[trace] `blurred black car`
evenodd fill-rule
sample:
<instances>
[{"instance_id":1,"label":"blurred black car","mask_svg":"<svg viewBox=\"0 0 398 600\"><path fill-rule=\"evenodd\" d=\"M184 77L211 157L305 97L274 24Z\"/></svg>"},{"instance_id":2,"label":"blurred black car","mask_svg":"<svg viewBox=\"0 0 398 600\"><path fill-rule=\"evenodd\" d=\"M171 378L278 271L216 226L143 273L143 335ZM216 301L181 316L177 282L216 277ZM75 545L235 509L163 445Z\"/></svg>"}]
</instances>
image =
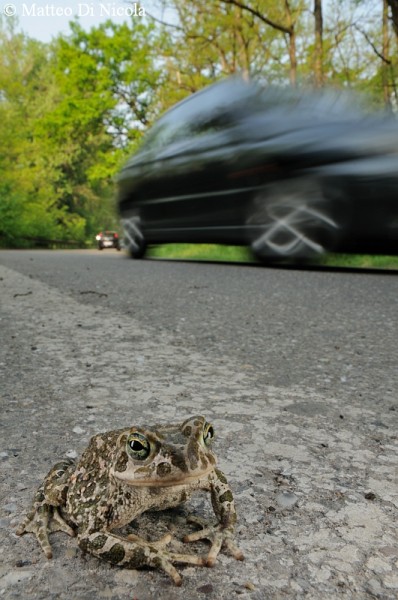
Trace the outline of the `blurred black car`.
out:
<instances>
[{"instance_id":1,"label":"blurred black car","mask_svg":"<svg viewBox=\"0 0 398 600\"><path fill-rule=\"evenodd\" d=\"M330 92L302 92L291 89L266 89L255 83L233 78L215 84L189 97L164 114L147 134L141 147L120 172L118 178L118 204L124 232L125 245L132 257L142 257L148 244L171 242L188 242L249 244L256 256L263 260L288 259L304 259L327 252L398 254L398 124L394 117L384 114L370 114L342 94Z\"/></svg>"},{"instance_id":2,"label":"blurred black car","mask_svg":"<svg viewBox=\"0 0 398 600\"><path fill-rule=\"evenodd\" d=\"M105 248L116 248L119 252L121 249L119 234L115 231L105 231L97 234L96 238L98 245L98 250L102 250Z\"/></svg>"}]
</instances>

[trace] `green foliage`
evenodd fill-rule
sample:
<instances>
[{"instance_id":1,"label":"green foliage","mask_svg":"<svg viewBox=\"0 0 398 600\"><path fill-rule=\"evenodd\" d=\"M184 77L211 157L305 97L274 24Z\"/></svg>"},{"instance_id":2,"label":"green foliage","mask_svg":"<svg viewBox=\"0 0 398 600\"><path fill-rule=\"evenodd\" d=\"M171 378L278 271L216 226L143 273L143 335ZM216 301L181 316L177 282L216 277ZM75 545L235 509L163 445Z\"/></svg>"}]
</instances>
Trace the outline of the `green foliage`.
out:
<instances>
[{"instance_id":1,"label":"green foliage","mask_svg":"<svg viewBox=\"0 0 398 600\"><path fill-rule=\"evenodd\" d=\"M12 244L17 242L20 237L57 236L62 232L61 221L65 220L67 230L70 224L64 209L56 204L51 183L51 173L45 171L43 167L46 161L42 145L36 136L36 124L42 110L38 98L45 88L45 74L48 63L48 51L45 45L27 38L22 34L16 34L12 24L0 31L0 39L2 50L0 57L0 122L1 126L0 145L0 167L2 174L0 186L0 240L4 243Z\"/></svg>"},{"instance_id":2,"label":"green foliage","mask_svg":"<svg viewBox=\"0 0 398 600\"><path fill-rule=\"evenodd\" d=\"M41 121L41 131L51 150L51 155L56 162L58 197L62 206L66 206L70 212L81 216L87 224L86 234L91 235L102 226L101 221L107 213L107 220L112 220L109 214L111 209L110 199L113 195L112 179L125 155L125 150L141 136L143 128L150 120L150 111L158 74L152 66L152 27L134 22L118 26L109 21L87 32L76 22L71 23L71 35L57 39L52 47L53 57L52 71L59 95L57 102Z\"/></svg>"},{"instance_id":3,"label":"green foliage","mask_svg":"<svg viewBox=\"0 0 398 600\"><path fill-rule=\"evenodd\" d=\"M71 35L58 37L52 44L42 44L15 31L13 22L1 23L0 36L1 51L0 62L0 166L4 174L0 187L0 238L3 244L19 244L22 238L71 239L82 244L104 226L114 226L116 221L113 178L126 154L135 145L153 116L152 108L159 72L154 66L153 27L134 22L120 26L108 22L86 33L77 22L71 23Z\"/></svg>"}]
</instances>

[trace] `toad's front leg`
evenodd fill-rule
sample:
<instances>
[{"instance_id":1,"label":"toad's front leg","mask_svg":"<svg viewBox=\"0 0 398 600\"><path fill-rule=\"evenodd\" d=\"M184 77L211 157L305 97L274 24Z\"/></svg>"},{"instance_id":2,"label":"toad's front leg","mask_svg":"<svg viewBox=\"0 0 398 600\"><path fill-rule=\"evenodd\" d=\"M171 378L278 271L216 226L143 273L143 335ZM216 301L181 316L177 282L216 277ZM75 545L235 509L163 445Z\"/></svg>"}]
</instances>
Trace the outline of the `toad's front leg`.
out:
<instances>
[{"instance_id":1,"label":"toad's front leg","mask_svg":"<svg viewBox=\"0 0 398 600\"><path fill-rule=\"evenodd\" d=\"M172 536L167 536L159 542L148 542L134 535L124 538L108 531L96 531L98 532L78 534L78 543L82 550L90 553L111 563L122 567L131 568L151 567L160 569L166 572L173 580L175 584L179 586L182 582L182 578L173 565L173 562L190 564L200 566L206 565L206 559L194 555L171 553L164 548L171 540Z\"/></svg>"},{"instance_id":2,"label":"toad's front leg","mask_svg":"<svg viewBox=\"0 0 398 600\"><path fill-rule=\"evenodd\" d=\"M49 532L62 531L71 536L75 535L74 531L63 519L61 512L65 504L65 499L69 483L70 474L74 467L74 462L70 459L64 459L56 464L50 471L42 484L38 489L35 495L33 505L31 509L26 517L16 530L16 534L20 536L26 533L34 533L39 543L47 558L52 558L52 551L48 536Z\"/></svg>"},{"instance_id":3,"label":"toad's front leg","mask_svg":"<svg viewBox=\"0 0 398 600\"><path fill-rule=\"evenodd\" d=\"M203 528L199 531L185 536L184 542L189 542L204 539L208 539L211 543L211 547L206 560L207 566L213 566L222 547L225 547L234 558L238 560L244 560L244 556L241 550L237 546L234 541L235 524L237 519L232 492L225 476L220 470L215 469L209 478L212 505L215 513L218 519L218 524L213 526L209 526L200 519L195 518L189 519L194 523L198 524Z\"/></svg>"}]
</instances>

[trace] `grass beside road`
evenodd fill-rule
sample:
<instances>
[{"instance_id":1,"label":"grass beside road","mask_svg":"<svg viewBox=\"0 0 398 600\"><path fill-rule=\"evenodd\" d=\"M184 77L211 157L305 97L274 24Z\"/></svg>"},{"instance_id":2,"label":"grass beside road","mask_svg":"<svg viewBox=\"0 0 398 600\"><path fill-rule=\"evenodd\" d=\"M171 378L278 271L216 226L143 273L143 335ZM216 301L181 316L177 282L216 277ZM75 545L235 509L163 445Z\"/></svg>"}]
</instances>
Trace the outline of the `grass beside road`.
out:
<instances>
[{"instance_id":1,"label":"grass beside road","mask_svg":"<svg viewBox=\"0 0 398 600\"><path fill-rule=\"evenodd\" d=\"M148 249L148 256L160 258L187 260L201 260L231 262L253 262L253 257L249 249L243 246L226 246L214 244L166 244L153 247Z\"/></svg>"},{"instance_id":2,"label":"grass beside road","mask_svg":"<svg viewBox=\"0 0 398 600\"><path fill-rule=\"evenodd\" d=\"M362 268L381 269L398 270L398 256L373 255L328 254L316 263L327 266L332 266L352 268Z\"/></svg>"},{"instance_id":3,"label":"grass beside road","mask_svg":"<svg viewBox=\"0 0 398 600\"><path fill-rule=\"evenodd\" d=\"M249 248L242 246L227 246L212 244L163 244L165 245L154 246L148 250L148 256L152 257L169 259L190 260L196 260L251 263L256 262ZM323 257L313 262L318 265L354 268L398 269L398 256L381 256L359 255L335 254L328 254Z\"/></svg>"}]
</instances>

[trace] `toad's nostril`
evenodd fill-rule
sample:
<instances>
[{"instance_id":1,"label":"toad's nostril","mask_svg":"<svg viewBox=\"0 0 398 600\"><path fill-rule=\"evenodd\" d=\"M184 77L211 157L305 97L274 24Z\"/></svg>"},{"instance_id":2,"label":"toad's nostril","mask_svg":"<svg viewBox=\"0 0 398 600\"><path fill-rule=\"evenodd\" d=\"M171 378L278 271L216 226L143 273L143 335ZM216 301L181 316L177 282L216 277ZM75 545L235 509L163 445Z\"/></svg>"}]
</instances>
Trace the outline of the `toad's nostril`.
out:
<instances>
[{"instance_id":1,"label":"toad's nostril","mask_svg":"<svg viewBox=\"0 0 398 600\"><path fill-rule=\"evenodd\" d=\"M171 473L171 467L170 463L164 462L163 462L159 464L156 469L156 472L159 477L164 477Z\"/></svg>"}]
</instances>

